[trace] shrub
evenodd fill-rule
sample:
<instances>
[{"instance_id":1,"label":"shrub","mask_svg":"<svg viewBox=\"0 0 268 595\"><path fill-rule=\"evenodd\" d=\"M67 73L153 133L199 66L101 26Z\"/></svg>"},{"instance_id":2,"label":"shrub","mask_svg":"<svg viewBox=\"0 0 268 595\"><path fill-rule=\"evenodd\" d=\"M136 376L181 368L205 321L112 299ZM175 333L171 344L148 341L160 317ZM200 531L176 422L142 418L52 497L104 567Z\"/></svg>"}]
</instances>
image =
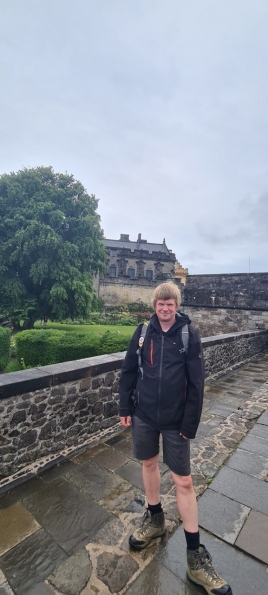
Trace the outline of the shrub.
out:
<instances>
[{"instance_id":1,"label":"shrub","mask_svg":"<svg viewBox=\"0 0 268 595\"><path fill-rule=\"evenodd\" d=\"M69 361L79 359L96 356L100 353L99 349L100 343L100 339L89 334L83 334L70 332L66 332L58 344L57 349L57 362Z\"/></svg>"},{"instance_id":2,"label":"shrub","mask_svg":"<svg viewBox=\"0 0 268 595\"><path fill-rule=\"evenodd\" d=\"M10 336L11 332L9 328L4 328L0 327L0 370L3 370L6 366L8 362L10 353Z\"/></svg>"},{"instance_id":3,"label":"shrub","mask_svg":"<svg viewBox=\"0 0 268 595\"><path fill-rule=\"evenodd\" d=\"M23 369L21 364L17 359L13 359L11 360L10 360L5 369L5 372L8 373L19 371Z\"/></svg>"},{"instance_id":4,"label":"shrub","mask_svg":"<svg viewBox=\"0 0 268 595\"><path fill-rule=\"evenodd\" d=\"M114 332L106 331L100 339L100 349L99 354L103 354L114 353L122 351L125 351L128 347L130 339L128 337L124 337L119 334L114 334Z\"/></svg>"},{"instance_id":5,"label":"shrub","mask_svg":"<svg viewBox=\"0 0 268 595\"><path fill-rule=\"evenodd\" d=\"M130 339L114 332L106 331L103 335L97 336L89 334L75 333L71 331L62 331L51 329L43 329L41 330L35 330L23 331L16 335L17 357L19 362L23 361L26 367L34 367L91 357L103 354L117 352L126 350Z\"/></svg>"},{"instance_id":6,"label":"shrub","mask_svg":"<svg viewBox=\"0 0 268 595\"><path fill-rule=\"evenodd\" d=\"M41 330L29 330L18 333L15 338L17 353L17 357L19 361L24 361L26 367L36 367L42 365L47 365L53 363L57 363L57 345L61 338L65 332L63 331L47 329L43 329Z\"/></svg>"}]
</instances>

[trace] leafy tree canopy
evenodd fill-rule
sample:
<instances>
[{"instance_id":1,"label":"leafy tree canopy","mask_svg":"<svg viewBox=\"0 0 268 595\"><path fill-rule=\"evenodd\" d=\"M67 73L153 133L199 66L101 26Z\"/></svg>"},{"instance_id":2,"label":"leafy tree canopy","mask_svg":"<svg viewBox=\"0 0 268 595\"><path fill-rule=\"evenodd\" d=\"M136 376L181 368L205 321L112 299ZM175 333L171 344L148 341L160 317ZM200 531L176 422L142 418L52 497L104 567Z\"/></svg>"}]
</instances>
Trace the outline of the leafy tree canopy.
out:
<instances>
[{"instance_id":1,"label":"leafy tree canopy","mask_svg":"<svg viewBox=\"0 0 268 595\"><path fill-rule=\"evenodd\" d=\"M75 180L72 175L55 173L52 167L38 167L0 176L0 317L10 317L15 322L22 318L27 319L29 328L37 318L47 317L60 320L66 317L86 317L90 310L93 297L92 277L94 273L105 269L105 252L100 224L100 218L97 212L98 201L94 195L89 195L80 182Z\"/></svg>"}]
</instances>

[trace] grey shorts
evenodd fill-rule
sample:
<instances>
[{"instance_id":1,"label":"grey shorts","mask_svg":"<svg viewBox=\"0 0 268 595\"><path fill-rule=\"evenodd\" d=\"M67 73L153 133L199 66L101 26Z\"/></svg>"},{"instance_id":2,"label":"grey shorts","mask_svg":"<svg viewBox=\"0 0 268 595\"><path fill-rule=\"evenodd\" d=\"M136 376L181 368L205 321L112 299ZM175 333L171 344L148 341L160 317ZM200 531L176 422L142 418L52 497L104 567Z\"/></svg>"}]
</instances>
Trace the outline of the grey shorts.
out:
<instances>
[{"instance_id":1,"label":"grey shorts","mask_svg":"<svg viewBox=\"0 0 268 595\"><path fill-rule=\"evenodd\" d=\"M187 440L182 437L179 430L165 430L160 432L136 416L134 414L132 421L133 455L139 460L143 461L154 457L159 454L159 442L160 434L162 435L163 449L163 461L169 468L173 472L178 475L187 476L191 474L190 463L190 440Z\"/></svg>"}]
</instances>

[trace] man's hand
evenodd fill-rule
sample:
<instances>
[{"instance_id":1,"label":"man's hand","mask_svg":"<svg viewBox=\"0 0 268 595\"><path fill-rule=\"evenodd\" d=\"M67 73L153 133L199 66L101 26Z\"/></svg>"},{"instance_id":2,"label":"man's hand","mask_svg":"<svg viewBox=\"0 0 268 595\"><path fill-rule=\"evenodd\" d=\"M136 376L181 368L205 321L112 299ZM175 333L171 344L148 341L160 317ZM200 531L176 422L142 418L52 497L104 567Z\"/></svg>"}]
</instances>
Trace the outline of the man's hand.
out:
<instances>
[{"instance_id":1,"label":"man's hand","mask_svg":"<svg viewBox=\"0 0 268 595\"><path fill-rule=\"evenodd\" d=\"M127 427L131 426L131 416L127 416L125 417L120 417L120 422L122 426Z\"/></svg>"},{"instance_id":2,"label":"man's hand","mask_svg":"<svg viewBox=\"0 0 268 595\"><path fill-rule=\"evenodd\" d=\"M186 440L188 440L187 436L186 438L182 433L179 434Z\"/></svg>"}]
</instances>

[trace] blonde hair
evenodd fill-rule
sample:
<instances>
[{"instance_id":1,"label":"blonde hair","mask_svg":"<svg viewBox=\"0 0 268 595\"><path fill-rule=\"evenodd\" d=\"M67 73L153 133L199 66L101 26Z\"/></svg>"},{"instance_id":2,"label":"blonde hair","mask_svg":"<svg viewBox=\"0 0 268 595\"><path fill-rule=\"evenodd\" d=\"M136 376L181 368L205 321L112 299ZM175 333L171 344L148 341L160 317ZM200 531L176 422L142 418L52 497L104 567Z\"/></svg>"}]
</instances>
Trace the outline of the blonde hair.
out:
<instances>
[{"instance_id":1,"label":"blonde hair","mask_svg":"<svg viewBox=\"0 0 268 595\"><path fill-rule=\"evenodd\" d=\"M178 287L172 282L166 282L157 286L154 291L152 297L153 306L155 309L156 302L159 300L165 300L174 299L176 304L177 309L179 309L181 302L181 293Z\"/></svg>"}]
</instances>

